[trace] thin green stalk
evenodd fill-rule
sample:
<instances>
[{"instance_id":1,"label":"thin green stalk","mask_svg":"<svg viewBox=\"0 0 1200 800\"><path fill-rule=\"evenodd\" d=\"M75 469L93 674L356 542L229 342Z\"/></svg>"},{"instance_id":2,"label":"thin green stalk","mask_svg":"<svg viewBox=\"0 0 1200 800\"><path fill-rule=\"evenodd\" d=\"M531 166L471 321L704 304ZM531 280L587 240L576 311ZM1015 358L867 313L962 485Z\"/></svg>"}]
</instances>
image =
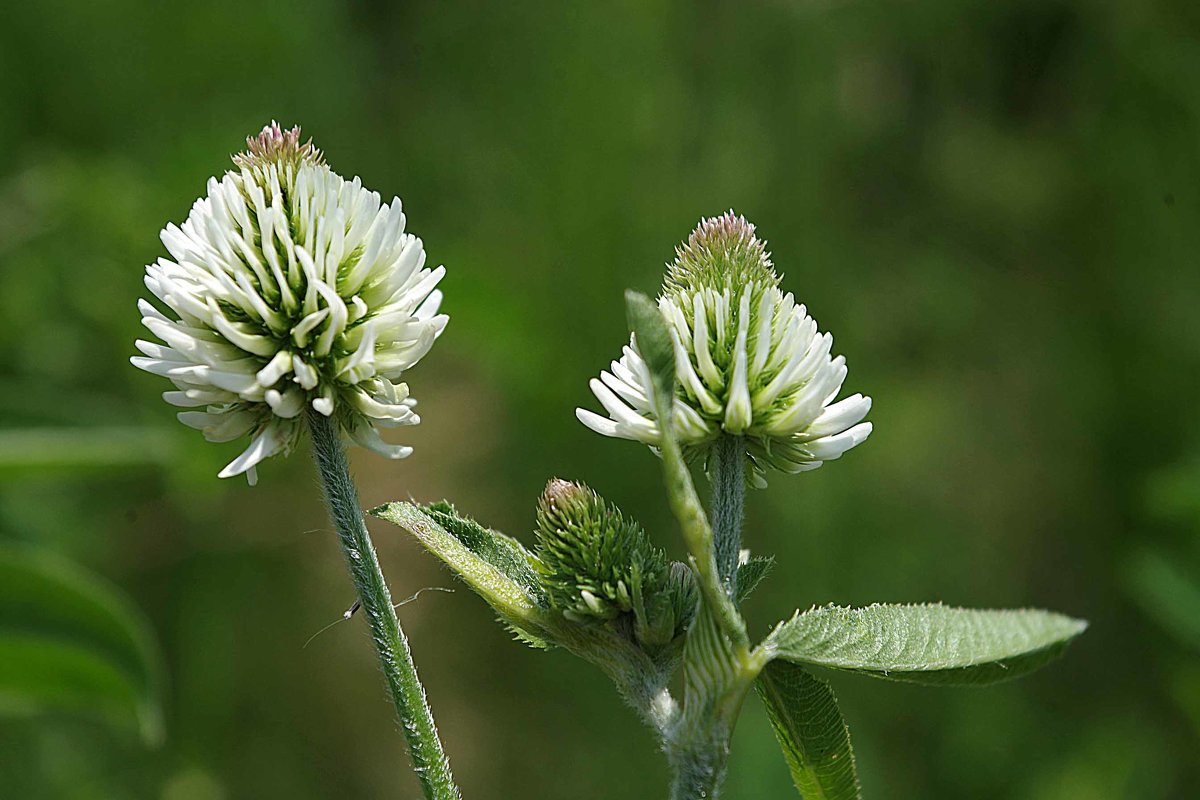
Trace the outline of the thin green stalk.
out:
<instances>
[{"instance_id":1,"label":"thin green stalk","mask_svg":"<svg viewBox=\"0 0 1200 800\"><path fill-rule=\"evenodd\" d=\"M709 464L709 471L713 489L712 512L712 527L718 572L729 598L736 598L738 561L741 548L745 490L743 439L739 436L725 435L718 439L713 448Z\"/></svg>"},{"instance_id":2,"label":"thin green stalk","mask_svg":"<svg viewBox=\"0 0 1200 800\"><path fill-rule=\"evenodd\" d=\"M393 603L362 515L357 495L335 421L310 409L308 416L314 456L330 516L334 524L372 636L386 681L407 742L414 770L427 800L459 800L460 794L455 784L404 633L395 614Z\"/></svg>"}]
</instances>

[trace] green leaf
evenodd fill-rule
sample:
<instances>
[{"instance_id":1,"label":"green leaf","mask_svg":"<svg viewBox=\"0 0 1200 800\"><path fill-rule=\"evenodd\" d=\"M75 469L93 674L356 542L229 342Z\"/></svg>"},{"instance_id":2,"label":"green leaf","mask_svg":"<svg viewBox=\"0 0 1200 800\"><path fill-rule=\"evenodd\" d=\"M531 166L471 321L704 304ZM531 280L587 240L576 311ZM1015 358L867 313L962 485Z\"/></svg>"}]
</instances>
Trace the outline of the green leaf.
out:
<instances>
[{"instance_id":1,"label":"green leaf","mask_svg":"<svg viewBox=\"0 0 1200 800\"><path fill-rule=\"evenodd\" d=\"M774 630L765 644L770 655L793 662L859 672L886 679L930 684L981 684L998 682L1024 675L1060 655L1069 643L1086 629L1088 623L1059 614L1037 610L969 610L937 605L878 605L857 609L828 606L797 615Z\"/></svg>"},{"instance_id":2,"label":"green leaf","mask_svg":"<svg viewBox=\"0 0 1200 800\"><path fill-rule=\"evenodd\" d=\"M548 603L544 588L534 566L534 557L519 541L505 534L484 527L474 520L459 514L450 503L443 501L421 508L423 512L457 538L467 547L510 579L519 584L543 607Z\"/></svg>"},{"instance_id":3,"label":"green leaf","mask_svg":"<svg viewBox=\"0 0 1200 800\"><path fill-rule=\"evenodd\" d=\"M529 561L533 556L516 540L486 528L457 514L449 504L438 504L425 511L409 503L397 502L371 509L368 513L397 525L413 534L431 553L441 560L483 598L522 641L539 648L548 648L550 644L545 635L545 595Z\"/></svg>"},{"instance_id":4,"label":"green leaf","mask_svg":"<svg viewBox=\"0 0 1200 800\"><path fill-rule=\"evenodd\" d=\"M736 599L739 604L749 597L771 570L776 560L772 555L764 557L753 557L746 563L739 566L737 572L737 595Z\"/></svg>"},{"instance_id":5,"label":"green leaf","mask_svg":"<svg viewBox=\"0 0 1200 800\"><path fill-rule=\"evenodd\" d=\"M62 560L14 548L0 548L0 713L27 715L48 711L94 712L116 722L135 722L147 744L157 744L162 738L161 707L162 661L147 623L135 607L114 589L96 577Z\"/></svg>"},{"instance_id":6,"label":"green leaf","mask_svg":"<svg viewBox=\"0 0 1200 800\"><path fill-rule=\"evenodd\" d=\"M861 797L849 732L840 712L835 696L827 683L798 666L779 661L768 664L756 681L756 689L765 706L796 786L805 800L856 800Z\"/></svg>"},{"instance_id":7,"label":"green leaf","mask_svg":"<svg viewBox=\"0 0 1200 800\"><path fill-rule=\"evenodd\" d=\"M655 396L653 400L661 418L664 404L669 411L674 393L676 377L675 352L673 341L665 320L657 305L644 294L629 290L625 294L628 322L635 336L635 343L638 351L647 365L652 379Z\"/></svg>"}]
</instances>

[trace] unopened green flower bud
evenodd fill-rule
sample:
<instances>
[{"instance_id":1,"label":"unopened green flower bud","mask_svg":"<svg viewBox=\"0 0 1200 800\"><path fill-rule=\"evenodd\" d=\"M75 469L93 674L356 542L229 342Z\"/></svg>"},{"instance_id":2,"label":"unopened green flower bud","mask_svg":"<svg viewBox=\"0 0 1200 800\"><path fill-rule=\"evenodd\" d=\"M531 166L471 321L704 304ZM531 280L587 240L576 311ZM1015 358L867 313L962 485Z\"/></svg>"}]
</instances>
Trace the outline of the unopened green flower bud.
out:
<instances>
[{"instance_id":1,"label":"unopened green flower bud","mask_svg":"<svg viewBox=\"0 0 1200 800\"><path fill-rule=\"evenodd\" d=\"M554 479L548 483L539 503L537 517L537 556L552 605L574 622L615 620L623 614L634 614L636 630L646 629L648 624L647 604L662 594L669 577L669 567L664 553L653 545L641 527L585 485Z\"/></svg>"}]
</instances>

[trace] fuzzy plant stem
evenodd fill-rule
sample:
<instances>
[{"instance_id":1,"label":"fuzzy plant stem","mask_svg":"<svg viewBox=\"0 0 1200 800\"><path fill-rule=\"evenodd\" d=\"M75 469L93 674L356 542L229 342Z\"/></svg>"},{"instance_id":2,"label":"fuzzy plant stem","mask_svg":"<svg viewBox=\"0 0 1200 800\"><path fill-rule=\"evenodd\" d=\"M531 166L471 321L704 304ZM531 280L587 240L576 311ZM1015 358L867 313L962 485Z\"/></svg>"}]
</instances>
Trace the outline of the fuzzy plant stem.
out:
<instances>
[{"instance_id":1,"label":"fuzzy plant stem","mask_svg":"<svg viewBox=\"0 0 1200 800\"><path fill-rule=\"evenodd\" d=\"M704 738L693 746L673 755L671 762L673 776L669 800L714 800L719 797L720 786L724 779L729 750L729 732L722 730L703 731Z\"/></svg>"},{"instance_id":2,"label":"fuzzy plant stem","mask_svg":"<svg viewBox=\"0 0 1200 800\"><path fill-rule=\"evenodd\" d=\"M732 598L736 597L738 560L741 547L741 535L744 512L745 481L744 470L743 441L741 436L724 435L715 443L709 466L710 476L713 489L711 513L714 544L719 576L728 596Z\"/></svg>"},{"instance_id":3,"label":"fuzzy plant stem","mask_svg":"<svg viewBox=\"0 0 1200 800\"><path fill-rule=\"evenodd\" d=\"M340 543L377 651L386 682L407 741L414 770L427 800L459 800L460 794L455 784L404 633L395 614L394 606L361 512L357 495L335 421L311 410L308 414L314 457L331 519L336 527Z\"/></svg>"},{"instance_id":4,"label":"fuzzy plant stem","mask_svg":"<svg viewBox=\"0 0 1200 800\"><path fill-rule=\"evenodd\" d=\"M685 695L682 712L663 743L674 773L669 800L716 800L725 774L732 730L745 695L759 668L744 638L744 625L736 606L736 575L744 510L745 482L742 438L726 435L716 442L709 464L709 475L712 484L711 525L711 556L723 594L717 592L715 604L708 597L689 631L683 654ZM728 625L723 629L718 617L722 609L738 622L730 637Z\"/></svg>"}]
</instances>

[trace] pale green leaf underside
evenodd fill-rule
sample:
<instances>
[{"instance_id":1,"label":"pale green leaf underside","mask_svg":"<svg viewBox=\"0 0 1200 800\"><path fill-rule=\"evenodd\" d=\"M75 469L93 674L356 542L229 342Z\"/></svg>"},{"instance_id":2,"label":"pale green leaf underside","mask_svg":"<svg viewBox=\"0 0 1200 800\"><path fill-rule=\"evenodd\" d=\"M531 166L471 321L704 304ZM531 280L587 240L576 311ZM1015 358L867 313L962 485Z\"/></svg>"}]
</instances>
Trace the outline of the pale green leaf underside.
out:
<instances>
[{"instance_id":1,"label":"pale green leaf underside","mask_svg":"<svg viewBox=\"0 0 1200 800\"><path fill-rule=\"evenodd\" d=\"M1066 645L1087 627L1086 622L1055 613L1037 610L969 610L937 605L876 605L859 609L824 607L800 614L779 626L767 640L772 655L793 662L864 673L880 678L921 683L976 684L999 682L1026 674L1060 655Z\"/></svg>"},{"instance_id":2,"label":"pale green leaf underside","mask_svg":"<svg viewBox=\"0 0 1200 800\"><path fill-rule=\"evenodd\" d=\"M540 586L535 585L528 563L521 563L529 556L516 540L485 528L468 519L457 516L448 505L440 504L425 511L409 503L397 502L371 509L368 513L393 523L413 534L423 545L485 599L520 639L535 647L550 647L540 628L543 605Z\"/></svg>"},{"instance_id":3,"label":"pale green leaf underside","mask_svg":"<svg viewBox=\"0 0 1200 800\"><path fill-rule=\"evenodd\" d=\"M548 601L540 579L533 566L532 556L521 543L514 538L485 527L473 520L458 513L452 505L444 501L421 508L421 511L440 525L475 553L507 577L520 585L540 605L546 605Z\"/></svg>"},{"instance_id":4,"label":"pale green leaf underside","mask_svg":"<svg viewBox=\"0 0 1200 800\"><path fill-rule=\"evenodd\" d=\"M114 721L135 722L146 742L155 744L161 737L161 690L163 675L161 658L143 616L114 589L69 563L20 549L0 548L0 714L28 715L48 711L96 713Z\"/></svg>"},{"instance_id":5,"label":"pale green leaf underside","mask_svg":"<svg viewBox=\"0 0 1200 800\"><path fill-rule=\"evenodd\" d=\"M756 689L765 706L796 786L805 800L857 800L861 797L849 732L838 707L836 699L828 684L797 665L777 661L768 664L756 681Z\"/></svg>"}]
</instances>

